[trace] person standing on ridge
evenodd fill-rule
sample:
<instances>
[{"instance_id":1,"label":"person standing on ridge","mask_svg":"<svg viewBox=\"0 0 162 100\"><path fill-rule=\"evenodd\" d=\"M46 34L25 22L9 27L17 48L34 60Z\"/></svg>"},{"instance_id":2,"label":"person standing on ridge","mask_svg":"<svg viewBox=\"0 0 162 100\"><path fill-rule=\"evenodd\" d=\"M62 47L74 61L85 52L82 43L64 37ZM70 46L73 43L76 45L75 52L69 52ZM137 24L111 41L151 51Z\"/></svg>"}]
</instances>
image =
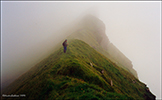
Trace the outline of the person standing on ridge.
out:
<instances>
[{"instance_id":1,"label":"person standing on ridge","mask_svg":"<svg viewBox=\"0 0 162 100\"><path fill-rule=\"evenodd\" d=\"M68 46L67 39L62 43L62 44L64 48L64 53L66 53L67 47Z\"/></svg>"}]
</instances>

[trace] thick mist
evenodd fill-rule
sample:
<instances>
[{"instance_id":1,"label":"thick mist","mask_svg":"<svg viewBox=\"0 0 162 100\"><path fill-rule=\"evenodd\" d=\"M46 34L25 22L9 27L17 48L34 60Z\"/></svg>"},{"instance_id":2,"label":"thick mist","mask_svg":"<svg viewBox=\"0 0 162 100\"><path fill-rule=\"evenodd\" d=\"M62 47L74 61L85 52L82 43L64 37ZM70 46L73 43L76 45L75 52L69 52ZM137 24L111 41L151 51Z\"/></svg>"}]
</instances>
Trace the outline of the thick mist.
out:
<instances>
[{"instance_id":1,"label":"thick mist","mask_svg":"<svg viewBox=\"0 0 162 100\"><path fill-rule=\"evenodd\" d=\"M2 87L4 87L35 65L37 63L48 56L53 50L56 45L65 39L75 28L74 24L78 21L86 14L91 14L96 16L100 19L105 23L106 29L106 33L111 43L112 43L127 57L131 60L133 64L133 68L137 71L139 79L143 82L147 84L151 92L156 95L157 98L161 98L161 83L160 52L160 27L161 22L160 9L161 7L160 2L110 2L43 2L4 2L4 0L1 4L1 16L2 20L1 25L1 37L2 43L1 48L2 52L1 56L2 60L1 67Z\"/></svg>"}]
</instances>

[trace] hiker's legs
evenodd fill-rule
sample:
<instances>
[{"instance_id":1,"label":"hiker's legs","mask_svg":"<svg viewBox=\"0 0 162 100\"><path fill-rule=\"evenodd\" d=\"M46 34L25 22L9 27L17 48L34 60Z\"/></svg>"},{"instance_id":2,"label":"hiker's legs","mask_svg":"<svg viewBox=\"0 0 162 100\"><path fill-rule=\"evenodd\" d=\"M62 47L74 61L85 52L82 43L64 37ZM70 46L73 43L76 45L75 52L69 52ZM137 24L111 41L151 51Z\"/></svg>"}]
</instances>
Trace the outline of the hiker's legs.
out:
<instances>
[{"instance_id":1,"label":"hiker's legs","mask_svg":"<svg viewBox=\"0 0 162 100\"><path fill-rule=\"evenodd\" d=\"M66 48L64 45L64 53L66 53L67 46Z\"/></svg>"}]
</instances>

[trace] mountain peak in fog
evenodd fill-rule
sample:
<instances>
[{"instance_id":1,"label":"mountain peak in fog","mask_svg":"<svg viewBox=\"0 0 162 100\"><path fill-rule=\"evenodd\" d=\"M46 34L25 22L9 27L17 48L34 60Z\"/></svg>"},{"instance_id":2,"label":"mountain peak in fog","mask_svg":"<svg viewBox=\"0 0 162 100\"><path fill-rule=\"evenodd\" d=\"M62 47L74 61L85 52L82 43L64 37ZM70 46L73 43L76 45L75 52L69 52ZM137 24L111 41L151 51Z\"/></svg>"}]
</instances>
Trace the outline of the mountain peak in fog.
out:
<instances>
[{"instance_id":1,"label":"mountain peak in fog","mask_svg":"<svg viewBox=\"0 0 162 100\"><path fill-rule=\"evenodd\" d=\"M37 62L37 64L7 87L3 92L5 94L17 93L18 94L25 93L28 99L78 99L88 98L93 99L137 99L145 99L154 100L155 96L150 92L148 86L138 80L137 72L133 68L132 62L116 47L110 42L105 32L105 25L103 21L94 16L90 15L86 15L77 23L75 25L70 31L65 31L64 35L65 33L70 35L62 37L62 41L55 46L56 48L52 50L51 55L46 57L45 59L40 62ZM67 48L67 53L63 53L62 43L66 38L69 44Z\"/></svg>"},{"instance_id":2,"label":"mountain peak in fog","mask_svg":"<svg viewBox=\"0 0 162 100\"><path fill-rule=\"evenodd\" d=\"M108 37L105 32L106 30L104 22L97 17L93 15L89 14L87 14L75 25L75 29L69 37L70 38L74 38L82 40L89 44L89 45L93 47L98 51L103 54L108 58L119 66L125 69L131 73L136 77L138 77L137 73L133 68L133 66L131 60L126 57L116 46L111 43ZM102 49L102 50L99 49L103 48Z\"/></svg>"}]
</instances>

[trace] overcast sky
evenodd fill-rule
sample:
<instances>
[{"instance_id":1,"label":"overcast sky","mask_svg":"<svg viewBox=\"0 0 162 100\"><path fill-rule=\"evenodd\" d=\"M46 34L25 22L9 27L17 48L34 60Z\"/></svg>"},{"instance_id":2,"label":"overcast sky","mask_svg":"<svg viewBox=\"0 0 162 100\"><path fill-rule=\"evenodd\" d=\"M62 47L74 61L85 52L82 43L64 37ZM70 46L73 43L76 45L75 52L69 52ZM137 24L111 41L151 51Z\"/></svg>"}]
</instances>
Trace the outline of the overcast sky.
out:
<instances>
[{"instance_id":1,"label":"overcast sky","mask_svg":"<svg viewBox=\"0 0 162 100\"><path fill-rule=\"evenodd\" d=\"M134 68L137 71L139 79L146 84L150 89L152 93L156 95L157 98L162 98L160 97L161 91L161 64L160 60L161 50L161 18L161 2L143 2L136 1L130 2L125 1L119 2L98 2L100 1L94 2L51 2L53 1L47 2L43 1L35 2L21 2L17 1L13 2L9 1L10 2L2 2L1 11L2 23L1 21L2 27L1 36L2 42L1 48L2 52L2 82L5 81L15 74L18 69L22 69L28 66L31 59L36 61L35 56L43 54L41 50L44 50L45 46L48 48L48 39L52 36L53 40L57 41L61 35L57 31L61 29L62 30L76 19L84 14L89 13L96 15L105 23L106 29L106 33L110 41L123 53L131 60Z\"/></svg>"}]
</instances>

